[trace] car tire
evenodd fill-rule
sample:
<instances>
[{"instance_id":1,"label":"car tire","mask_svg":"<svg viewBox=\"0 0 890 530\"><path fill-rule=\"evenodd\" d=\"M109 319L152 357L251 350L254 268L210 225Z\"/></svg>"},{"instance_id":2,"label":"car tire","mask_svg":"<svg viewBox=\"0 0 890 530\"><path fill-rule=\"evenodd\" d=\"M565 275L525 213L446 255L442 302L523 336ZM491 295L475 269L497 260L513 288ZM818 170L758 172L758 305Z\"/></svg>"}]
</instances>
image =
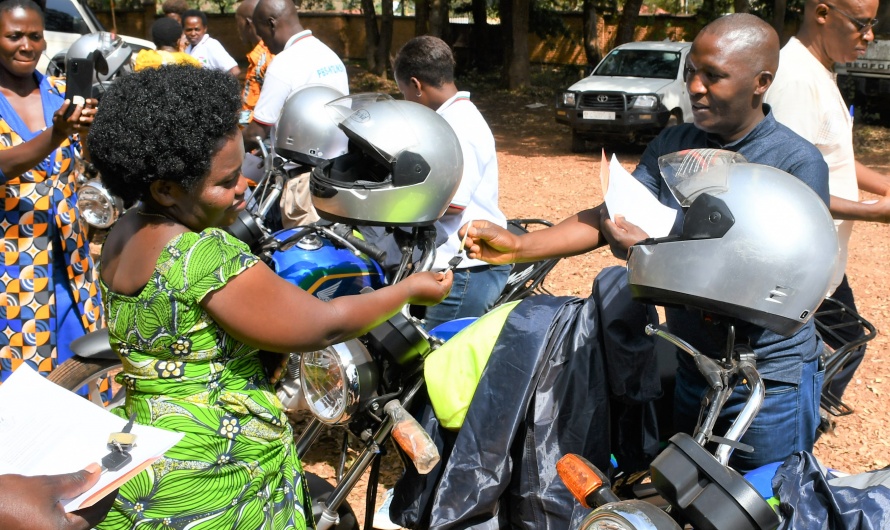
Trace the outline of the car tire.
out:
<instances>
[{"instance_id":1,"label":"car tire","mask_svg":"<svg viewBox=\"0 0 890 530\"><path fill-rule=\"evenodd\" d=\"M586 144L586 139L577 132L573 130L571 140L571 153L583 153L587 151Z\"/></svg>"}]
</instances>

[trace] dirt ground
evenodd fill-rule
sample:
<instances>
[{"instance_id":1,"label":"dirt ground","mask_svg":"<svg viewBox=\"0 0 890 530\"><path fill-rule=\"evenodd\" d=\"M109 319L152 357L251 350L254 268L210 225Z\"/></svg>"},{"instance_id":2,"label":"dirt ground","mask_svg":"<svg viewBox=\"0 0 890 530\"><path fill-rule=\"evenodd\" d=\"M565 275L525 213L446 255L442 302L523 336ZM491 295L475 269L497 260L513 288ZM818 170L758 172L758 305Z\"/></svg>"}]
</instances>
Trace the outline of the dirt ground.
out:
<instances>
[{"instance_id":1,"label":"dirt ground","mask_svg":"<svg viewBox=\"0 0 890 530\"><path fill-rule=\"evenodd\" d=\"M570 138L568 128L553 121L553 95L550 89L530 90L520 94L474 87L466 82L472 93L472 98L488 121L496 138L500 173L500 206L508 217L532 217L558 221L582 209L599 204L602 200L599 178L600 145L591 145L588 154L573 154L569 152ZM874 223L858 223L854 231L847 271L861 314L879 330L877 337L869 344L866 357L846 393L845 400L856 412L837 419L837 430L822 437L817 443L815 454L827 466L853 473L890 465L890 419L887 402L890 391L890 361L887 357L890 316L888 286L890 282L890 233L885 225ZM563 260L549 276L546 285L553 294L587 296L594 278L603 267L621 264L606 248L584 255ZM862 162L890 175L890 129L857 126L857 155ZM333 450L310 454L306 462L306 468L328 478L334 476L334 454L341 440L332 434L323 445ZM614 153L628 170L634 169L641 153L641 147L605 146L608 155ZM381 482L389 487L398 476L402 465L392 455L385 460ZM362 482L348 499L362 522L364 512L364 486Z\"/></svg>"}]
</instances>

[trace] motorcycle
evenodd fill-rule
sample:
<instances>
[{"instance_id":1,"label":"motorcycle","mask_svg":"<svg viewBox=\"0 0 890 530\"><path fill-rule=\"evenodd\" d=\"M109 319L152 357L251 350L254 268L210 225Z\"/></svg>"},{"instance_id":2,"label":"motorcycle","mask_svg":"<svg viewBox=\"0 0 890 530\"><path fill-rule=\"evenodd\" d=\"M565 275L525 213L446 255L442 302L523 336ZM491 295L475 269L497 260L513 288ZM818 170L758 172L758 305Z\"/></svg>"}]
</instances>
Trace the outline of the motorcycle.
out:
<instances>
[{"instance_id":1,"label":"motorcycle","mask_svg":"<svg viewBox=\"0 0 890 530\"><path fill-rule=\"evenodd\" d=\"M400 444L402 455L414 455L416 465L429 466L436 458L420 443L423 431L404 411L423 387L423 358L444 341L405 310L362 337L315 352L289 354L274 388L286 411L309 410L313 417L297 439L298 456L304 458L325 427L335 426L345 428L340 475L335 487L319 477L307 473L318 528L358 528L356 518L345 498L370 466L365 528L371 527L382 453L390 437ZM431 225L391 231L401 254L395 271L384 270L385 253L378 246L359 237L352 225L321 223L273 232L267 227L269 214L276 208L288 175L282 159L272 156L261 143L265 166L262 178L253 191L246 208L228 231L251 246L251 250L281 276L324 301L398 282L414 272L430 270L435 257L436 231ZM71 346L75 356L54 370L49 379L71 391L86 386L88 398L99 406L114 407L124 403L126 389L112 381L122 366L109 344L107 330L101 330L74 341ZM547 292L542 281L559 260L521 264L514 269L498 303L521 299L537 292ZM83 208L99 208L106 212L84 218L116 219L109 211L121 208L117 203L91 200L78 204ZM362 446L361 452L345 474L346 437L357 439ZM509 222L511 231L525 231L550 222L536 219L516 219Z\"/></svg>"},{"instance_id":2,"label":"motorcycle","mask_svg":"<svg viewBox=\"0 0 890 530\"><path fill-rule=\"evenodd\" d=\"M675 335L649 325L645 332L665 339L693 357L696 365L709 385L709 391L702 403L702 413L694 438L682 432L671 437L667 446L651 463L651 485L663 500L663 509L650 502L638 499L622 500L611 489L611 483L604 473L577 455L565 455L556 466L566 486L584 506L595 509L579 524L581 529L605 528L674 530L690 523L694 529L775 529L778 519L770 506L740 474L727 465L733 449L752 450L740 440L758 412L765 396L765 388L756 367L753 351L749 347L735 344L734 327L728 326L728 350L724 361L716 361L704 355ZM719 436L713 432L714 424L726 400L739 382L746 385L750 393L745 405L725 435ZM704 446L711 441L717 444L713 455Z\"/></svg>"}]
</instances>

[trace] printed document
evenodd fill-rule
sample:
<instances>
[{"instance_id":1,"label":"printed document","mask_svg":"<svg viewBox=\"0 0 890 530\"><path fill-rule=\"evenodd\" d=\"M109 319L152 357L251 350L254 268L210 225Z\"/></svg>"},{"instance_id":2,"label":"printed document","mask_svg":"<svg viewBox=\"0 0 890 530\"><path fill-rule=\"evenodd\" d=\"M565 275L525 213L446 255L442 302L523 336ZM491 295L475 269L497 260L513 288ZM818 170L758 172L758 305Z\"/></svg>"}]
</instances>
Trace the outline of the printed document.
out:
<instances>
[{"instance_id":1,"label":"printed document","mask_svg":"<svg viewBox=\"0 0 890 530\"><path fill-rule=\"evenodd\" d=\"M0 474L14 473L29 476L62 474L81 470L91 463L101 464L101 458L109 453L107 443L110 434L121 431L127 422L84 398L49 381L26 364L22 364L0 387ZM90 506L144 469L182 439L183 434L143 425L135 424L130 431L136 435L135 446L129 451L133 460L118 471L105 471L96 486L79 497L66 502L64 506L68 512Z\"/></svg>"},{"instance_id":2,"label":"printed document","mask_svg":"<svg viewBox=\"0 0 890 530\"><path fill-rule=\"evenodd\" d=\"M669 235L677 216L677 211L660 203L656 197L627 171L621 165L613 153L610 164L606 165L606 156L603 150L600 177L604 192L604 198L611 220L615 221L615 215L621 215L629 222L641 228L652 238L664 237Z\"/></svg>"}]
</instances>

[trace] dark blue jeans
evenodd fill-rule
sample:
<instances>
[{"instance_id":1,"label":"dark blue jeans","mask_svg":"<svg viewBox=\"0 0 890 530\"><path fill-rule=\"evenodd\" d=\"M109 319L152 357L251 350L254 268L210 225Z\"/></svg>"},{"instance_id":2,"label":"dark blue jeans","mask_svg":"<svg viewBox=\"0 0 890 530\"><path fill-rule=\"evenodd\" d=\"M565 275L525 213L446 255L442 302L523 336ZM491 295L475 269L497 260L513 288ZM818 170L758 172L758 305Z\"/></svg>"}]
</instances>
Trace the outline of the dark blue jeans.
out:
<instances>
[{"instance_id":1,"label":"dark blue jeans","mask_svg":"<svg viewBox=\"0 0 890 530\"><path fill-rule=\"evenodd\" d=\"M818 359L803 365L801 385L765 380L766 394L762 407L741 441L754 447L754 452L748 453L738 450L733 451L729 465L743 474L764 465L784 459L796 451L812 451L819 420L819 402L824 373L818 369ZM702 398L709 388L698 373L690 373L682 367L677 372L674 421L678 431L692 435L696 425ZM713 432L721 436L725 434L731 423L738 415L749 395L748 389L742 385L736 387L723 409Z\"/></svg>"},{"instance_id":2,"label":"dark blue jeans","mask_svg":"<svg viewBox=\"0 0 890 530\"><path fill-rule=\"evenodd\" d=\"M440 304L426 308L425 319L425 326L428 331L442 323L460 318L481 316L491 309L496 300L505 287L511 267L507 264L497 266L482 266L455 270L452 288L449 294Z\"/></svg>"}]
</instances>

